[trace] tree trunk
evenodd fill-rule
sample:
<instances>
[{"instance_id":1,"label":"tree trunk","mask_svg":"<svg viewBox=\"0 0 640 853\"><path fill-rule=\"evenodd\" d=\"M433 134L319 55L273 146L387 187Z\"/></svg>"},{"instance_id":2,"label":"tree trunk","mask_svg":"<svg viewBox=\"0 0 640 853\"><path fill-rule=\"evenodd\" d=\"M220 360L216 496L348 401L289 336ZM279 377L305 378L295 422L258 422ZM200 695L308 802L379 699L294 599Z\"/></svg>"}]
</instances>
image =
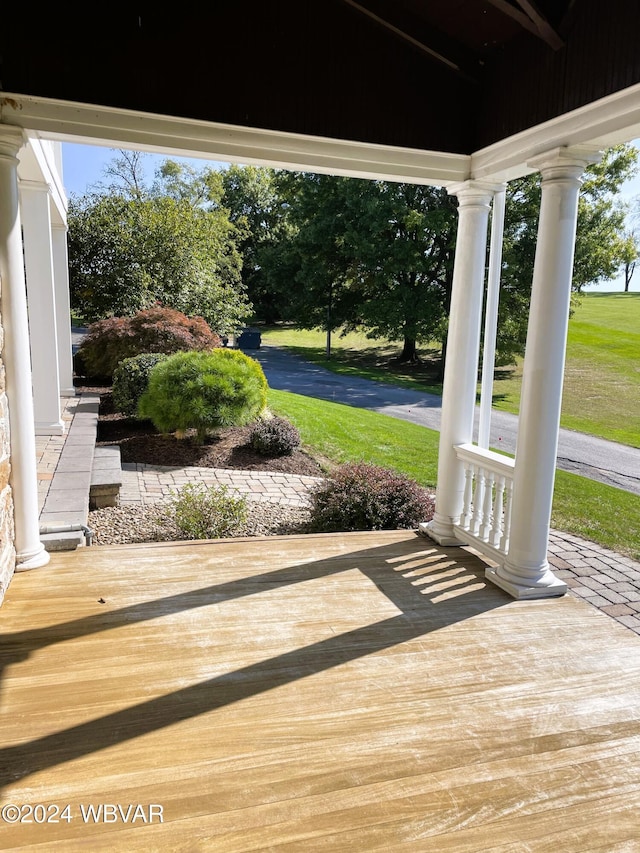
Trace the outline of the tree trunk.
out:
<instances>
[{"instance_id":1,"label":"tree trunk","mask_svg":"<svg viewBox=\"0 0 640 853\"><path fill-rule=\"evenodd\" d=\"M327 309L326 343L326 359L331 360L331 343L332 321L333 286L331 282L329 285Z\"/></svg>"},{"instance_id":2,"label":"tree trunk","mask_svg":"<svg viewBox=\"0 0 640 853\"><path fill-rule=\"evenodd\" d=\"M629 292L630 283L635 269L636 262L634 262L625 264L625 292Z\"/></svg>"},{"instance_id":3,"label":"tree trunk","mask_svg":"<svg viewBox=\"0 0 640 853\"><path fill-rule=\"evenodd\" d=\"M439 381L443 381L444 377L446 358L448 339L448 327L442 336L441 343L441 350L438 371L438 377Z\"/></svg>"},{"instance_id":4,"label":"tree trunk","mask_svg":"<svg viewBox=\"0 0 640 853\"><path fill-rule=\"evenodd\" d=\"M421 362L417 354L415 339L404 337L403 351L399 357L399 362L404 363L410 363L414 364Z\"/></svg>"}]
</instances>

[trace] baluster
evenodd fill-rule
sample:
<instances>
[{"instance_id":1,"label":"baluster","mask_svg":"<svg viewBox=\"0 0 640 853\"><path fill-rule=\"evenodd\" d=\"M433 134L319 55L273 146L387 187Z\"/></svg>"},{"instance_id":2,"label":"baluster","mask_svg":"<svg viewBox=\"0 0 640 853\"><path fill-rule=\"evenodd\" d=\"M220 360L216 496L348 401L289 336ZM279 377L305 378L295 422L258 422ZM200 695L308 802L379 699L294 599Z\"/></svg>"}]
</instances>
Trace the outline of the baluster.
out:
<instances>
[{"instance_id":1,"label":"baluster","mask_svg":"<svg viewBox=\"0 0 640 853\"><path fill-rule=\"evenodd\" d=\"M471 463L465 462L465 483L463 503L462 526L464 530L468 530L470 522L472 510L472 505L474 472Z\"/></svg>"},{"instance_id":2,"label":"baluster","mask_svg":"<svg viewBox=\"0 0 640 853\"><path fill-rule=\"evenodd\" d=\"M500 550L507 555L508 551L510 532L512 500L513 481L509 478L506 483L505 493L506 493L504 517L504 527L500 545Z\"/></svg>"},{"instance_id":3,"label":"baluster","mask_svg":"<svg viewBox=\"0 0 640 853\"><path fill-rule=\"evenodd\" d=\"M485 488L482 512L482 521L480 529L480 536L483 541L488 542L493 518L492 506L493 502L493 489L495 477L494 472L488 469L485 472Z\"/></svg>"},{"instance_id":4,"label":"baluster","mask_svg":"<svg viewBox=\"0 0 640 853\"><path fill-rule=\"evenodd\" d=\"M501 539L503 528L504 496L505 482L504 476L500 475L496 477L495 486L495 496L493 510L493 523L492 534L489 541L492 546L499 547Z\"/></svg>"},{"instance_id":5,"label":"baluster","mask_svg":"<svg viewBox=\"0 0 640 853\"><path fill-rule=\"evenodd\" d=\"M477 467L475 479L475 486L473 498L473 511L471 531L473 535L478 536L482 519L484 498L485 473L483 468Z\"/></svg>"}]
</instances>

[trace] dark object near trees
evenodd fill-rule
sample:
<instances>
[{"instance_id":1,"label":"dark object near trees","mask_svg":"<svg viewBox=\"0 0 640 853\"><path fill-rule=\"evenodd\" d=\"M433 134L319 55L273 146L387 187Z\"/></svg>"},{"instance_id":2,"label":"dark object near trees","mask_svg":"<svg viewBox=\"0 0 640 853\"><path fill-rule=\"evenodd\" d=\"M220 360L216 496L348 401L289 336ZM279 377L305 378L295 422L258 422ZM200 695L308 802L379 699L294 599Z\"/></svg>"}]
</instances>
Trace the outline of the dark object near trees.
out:
<instances>
[{"instance_id":1,"label":"dark object near trees","mask_svg":"<svg viewBox=\"0 0 640 853\"><path fill-rule=\"evenodd\" d=\"M315 488L311 495L311 509L310 528L316 532L330 532L395 529L411 529L433 517L434 499L426 489L407 477L384 468L364 463L350 463L342 466L334 472L330 478Z\"/></svg>"},{"instance_id":2,"label":"dark object near trees","mask_svg":"<svg viewBox=\"0 0 640 853\"><path fill-rule=\"evenodd\" d=\"M221 339L211 329L204 319L198 316L189 317L177 310L161 306L142 310L130 317L111 317L91 324L83 341L78 349L75 367L77 373L90 377L102 377L111 379L118 365L123 359L146 353L160 353L171 354L181 351L210 350L221 345Z\"/></svg>"},{"instance_id":3,"label":"dark object near trees","mask_svg":"<svg viewBox=\"0 0 640 853\"><path fill-rule=\"evenodd\" d=\"M275 457L289 455L300 446L301 440L299 432L295 426L285 418L275 417L267 419L260 418L252 428L250 436L250 444L252 448L262 455Z\"/></svg>"},{"instance_id":4,"label":"dark object near trees","mask_svg":"<svg viewBox=\"0 0 640 853\"><path fill-rule=\"evenodd\" d=\"M247 328L242 331L237 340L237 346L241 349L260 349L261 343L261 332L257 329L251 329Z\"/></svg>"}]
</instances>

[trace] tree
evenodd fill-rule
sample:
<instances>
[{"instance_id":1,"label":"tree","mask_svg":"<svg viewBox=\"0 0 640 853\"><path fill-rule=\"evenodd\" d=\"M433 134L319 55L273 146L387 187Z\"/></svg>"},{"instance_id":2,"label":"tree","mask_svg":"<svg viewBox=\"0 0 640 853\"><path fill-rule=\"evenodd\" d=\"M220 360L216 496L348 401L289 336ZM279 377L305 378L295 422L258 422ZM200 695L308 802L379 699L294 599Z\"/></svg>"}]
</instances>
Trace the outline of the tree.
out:
<instances>
[{"instance_id":1,"label":"tree","mask_svg":"<svg viewBox=\"0 0 640 853\"><path fill-rule=\"evenodd\" d=\"M629 254L630 244L625 232L625 207L618 195L621 185L637 171L638 151L631 145L622 145L606 150L601 161L586 168L579 199L577 228L572 287L577 294L588 284L613 278ZM507 195L497 342L498 363L508 364L524 352L529 305L537 238L541 191L540 175L536 173L510 182L507 186Z\"/></svg>"},{"instance_id":2,"label":"tree","mask_svg":"<svg viewBox=\"0 0 640 853\"><path fill-rule=\"evenodd\" d=\"M404 340L400 361L413 362L418 361L417 344L439 339L444 350L448 312L450 303L457 218L455 199L442 188L401 183L377 182L373 185L363 182L366 205L361 220L361 226L354 233L356 253L359 257L358 272L364 283L366 302L361 307L361 323L372 336Z\"/></svg>"},{"instance_id":3,"label":"tree","mask_svg":"<svg viewBox=\"0 0 640 853\"><path fill-rule=\"evenodd\" d=\"M238 246L243 258L242 277L256 317L270 324L282 317L281 293L284 288L281 274L286 245L290 236L290 226L278 187L278 171L264 167L232 165L221 172L223 191L222 200L232 222L238 230Z\"/></svg>"},{"instance_id":4,"label":"tree","mask_svg":"<svg viewBox=\"0 0 640 853\"><path fill-rule=\"evenodd\" d=\"M309 328L363 328L371 335L403 340L402 361L417 361L416 343L430 341L441 329L450 293L456 216L455 202L444 189L426 186L291 172L279 185L286 198L290 220L296 228L287 251L297 257L296 279L300 286L289 292L289 313L300 324Z\"/></svg>"},{"instance_id":5,"label":"tree","mask_svg":"<svg viewBox=\"0 0 640 853\"><path fill-rule=\"evenodd\" d=\"M133 150L119 150L116 157L104 168L104 175L107 181L99 183L96 188L115 195L122 194L132 198L141 198L145 193L145 182L144 163L146 156L143 152Z\"/></svg>"},{"instance_id":6,"label":"tree","mask_svg":"<svg viewBox=\"0 0 640 853\"><path fill-rule=\"evenodd\" d=\"M357 325L356 311L361 299L355 287L351 287L352 255L344 236L352 218L357 220L358 212L354 208L355 195L349 192L355 187L347 179L307 173L293 172L278 175L277 187L285 202L284 207L289 227L288 232L268 258L271 263L276 262L276 267L266 274L266 280L286 295L281 306L282 314L306 328L322 328L327 334L327 357L331 355L331 337L334 330L341 326L347 327Z\"/></svg>"},{"instance_id":7,"label":"tree","mask_svg":"<svg viewBox=\"0 0 640 853\"><path fill-rule=\"evenodd\" d=\"M126 157L118 160L107 172L118 180L105 190L70 199L68 221L69 270L72 307L89 323L111 315L126 316L158 302L191 315L202 315L214 330L223 333L235 330L251 312L241 277L241 258L236 245L237 232L221 202L222 182L207 170L189 175L181 193L176 190L181 167L174 169L169 160L159 171L153 190L144 189L140 176L140 160Z\"/></svg>"},{"instance_id":8,"label":"tree","mask_svg":"<svg viewBox=\"0 0 640 853\"><path fill-rule=\"evenodd\" d=\"M625 233L626 239L626 250L623 258L624 288L625 293L629 291L632 278L636 267L637 261L640 256L640 196L636 196L630 204L627 220L629 224Z\"/></svg>"},{"instance_id":9,"label":"tree","mask_svg":"<svg viewBox=\"0 0 640 853\"><path fill-rule=\"evenodd\" d=\"M638 245L639 239L637 233L631 229L626 232L625 248L623 257L624 292L629 292L631 282L639 255L639 249Z\"/></svg>"}]
</instances>

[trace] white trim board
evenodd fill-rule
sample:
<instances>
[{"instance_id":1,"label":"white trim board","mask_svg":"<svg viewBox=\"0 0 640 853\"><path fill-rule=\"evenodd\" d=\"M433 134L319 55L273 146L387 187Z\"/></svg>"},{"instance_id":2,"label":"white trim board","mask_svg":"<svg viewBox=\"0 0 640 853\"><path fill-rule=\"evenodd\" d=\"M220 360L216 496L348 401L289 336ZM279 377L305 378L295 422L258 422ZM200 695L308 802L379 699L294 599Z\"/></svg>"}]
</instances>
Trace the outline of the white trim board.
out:
<instances>
[{"instance_id":1,"label":"white trim board","mask_svg":"<svg viewBox=\"0 0 640 853\"><path fill-rule=\"evenodd\" d=\"M23 128L31 137L146 151L163 154L245 164L265 165L331 174L441 186L472 179L502 182L531 172L530 160L550 149L568 147L597 150L640 137L640 83L477 151L471 156L357 142L170 117L0 92L0 122Z\"/></svg>"}]
</instances>

